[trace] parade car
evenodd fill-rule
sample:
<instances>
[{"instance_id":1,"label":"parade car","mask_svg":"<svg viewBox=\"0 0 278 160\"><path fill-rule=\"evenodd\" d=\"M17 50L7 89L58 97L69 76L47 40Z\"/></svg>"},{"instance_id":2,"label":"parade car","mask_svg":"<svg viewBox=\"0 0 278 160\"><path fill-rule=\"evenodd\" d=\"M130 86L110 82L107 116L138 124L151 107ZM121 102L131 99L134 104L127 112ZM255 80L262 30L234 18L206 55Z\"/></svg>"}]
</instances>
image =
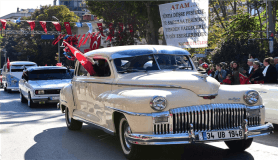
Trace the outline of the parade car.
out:
<instances>
[{"instance_id":1,"label":"parade car","mask_svg":"<svg viewBox=\"0 0 278 160\"><path fill-rule=\"evenodd\" d=\"M91 75L83 66L84 62L76 62L75 71L75 75L71 83L63 88L60 93L60 101L57 105L65 115L67 127L71 130L78 130L82 128L83 122L86 123L94 124L108 133L118 135L124 155L128 158L135 158L141 150L143 145L156 145L185 144L197 142L203 143L217 141L224 141L229 148L233 150L242 151L249 147L252 143L253 137L267 135L273 133L273 125L270 123L265 123L265 107L262 102L262 98L258 92L247 88L243 89L240 85L236 86L221 85L213 78L198 72L191 59L188 51L176 47L159 45L135 45L133 46L123 46L104 48L88 52L85 55L92 60L95 73Z\"/></svg>"},{"instance_id":2,"label":"parade car","mask_svg":"<svg viewBox=\"0 0 278 160\"><path fill-rule=\"evenodd\" d=\"M20 98L22 103L26 103L27 102L29 107L32 108L36 106L36 104L54 103L58 103L59 101L60 91L63 87L71 82L72 77L69 71L66 67L48 66L45 66L41 67L31 67L23 71L22 79L19 82L19 86Z\"/></svg>"},{"instance_id":3,"label":"parade car","mask_svg":"<svg viewBox=\"0 0 278 160\"><path fill-rule=\"evenodd\" d=\"M24 69L35 66L37 66L38 65L34 62L24 61L12 61L14 62L9 62L4 65L3 68L2 75L4 91L10 92L13 91L18 91L19 89L19 80L20 80Z\"/></svg>"}]
</instances>

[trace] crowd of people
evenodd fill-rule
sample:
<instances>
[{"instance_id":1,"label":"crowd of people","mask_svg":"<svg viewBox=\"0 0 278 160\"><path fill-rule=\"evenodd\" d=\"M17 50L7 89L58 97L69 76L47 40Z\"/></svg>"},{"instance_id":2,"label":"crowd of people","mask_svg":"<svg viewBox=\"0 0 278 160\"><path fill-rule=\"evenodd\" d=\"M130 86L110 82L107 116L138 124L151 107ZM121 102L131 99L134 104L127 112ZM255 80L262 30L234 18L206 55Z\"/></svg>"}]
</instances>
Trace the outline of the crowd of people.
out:
<instances>
[{"instance_id":1,"label":"crowd of people","mask_svg":"<svg viewBox=\"0 0 278 160\"><path fill-rule=\"evenodd\" d=\"M224 62L219 63L215 65L213 64L208 64L205 62L203 58L199 59L199 68L205 69L207 74L212 77L213 77L217 80L222 84L228 84L232 85L243 84L274 84L278 82L277 77L278 79L278 57L273 58L271 57L265 58L262 64L258 59L251 57L247 61L248 68L244 68L240 66L238 62L234 61L233 61L228 64Z\"/></svg>"}]
</instances>

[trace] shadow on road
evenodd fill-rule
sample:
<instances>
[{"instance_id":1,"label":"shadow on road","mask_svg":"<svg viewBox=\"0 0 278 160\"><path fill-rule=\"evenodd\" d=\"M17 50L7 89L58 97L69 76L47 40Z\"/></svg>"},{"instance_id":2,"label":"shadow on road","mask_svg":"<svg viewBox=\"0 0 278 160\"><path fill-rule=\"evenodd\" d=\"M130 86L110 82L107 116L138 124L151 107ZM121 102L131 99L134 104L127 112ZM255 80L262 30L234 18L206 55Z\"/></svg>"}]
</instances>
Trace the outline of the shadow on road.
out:
<instances>
[{"instance_id":1,"label":"shadow on road","mask_svg":"<svg viewBox=\"0 0 278 160\"><path fill-rule=\"evenodd\" d=\"M116 136L112 136L90 125L84 125L80 131L69 131L66 127L56 128L45 130L41 133L35 136L34 140L36 141L36 144L29 148L25 154L25 159L48 159L57 160L55 159L64 160L79 160L98 159L102 160L109 159L125 159L121 149L120 142ZM156 146L145 146L143 150L140 159L148 160L153 159L165 160L168 159L196 159L200 160L204 159L223 160L221 159L254 160L253 156L247 152L235 153L229 150L216 147L206 144L189 144L187 145Z\"/></svg>"},{"instance_id":2,"label":"shadow on road","mask_svg":"<svg viewBox=\"0 0 278 160\"><path fill-rule=\"evenodd\" d=\"M254 138L253 142L255 142L269 146L272 146L278 148L277 138L278 136L278 124L273 124L274 126L274 134L271 134L266 136L262 136ZM266 142L266 138L268 139Z\"/></svg>"}]
</instances>

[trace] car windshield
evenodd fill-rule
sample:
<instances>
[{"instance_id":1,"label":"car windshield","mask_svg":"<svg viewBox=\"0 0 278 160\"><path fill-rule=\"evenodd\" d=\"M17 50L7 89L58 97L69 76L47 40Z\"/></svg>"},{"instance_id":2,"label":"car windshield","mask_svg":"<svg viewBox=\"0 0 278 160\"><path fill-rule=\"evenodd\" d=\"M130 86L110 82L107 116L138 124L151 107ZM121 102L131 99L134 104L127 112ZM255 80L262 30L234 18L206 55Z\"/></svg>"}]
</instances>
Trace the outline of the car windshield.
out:
<instances>
[{"instance_id":1,"label":"car windshield","mask_svg":"<svg viewBox=\"0 0 278 160\"><path fill-rule=\"evenodd\" d=\"M70 73L71 72L69 72L65 69L54 69L50 70L34 70L30 72L29 71L28 78L30 80L43 80L60 79L71 79L72 77Z\"/></svg>"},{"instance_id":2,"label":"car windshield","mask_svg":"<svg viewBox=\"0 0 278 160\"><path fill-rule=\"evenodd\" d=\"M36 65L23 65L25 66L21 65L12 65L11 68L11 72L24 72L22 71L26 68L28 68Z\"/></svg>"},{"instance_id":3,"label":"car windshield","mask_svg":"<svg viewBox=\"0 0 278 160\"><path fill-rule=\"evenodd\" d=\"M159 70L159 69L164 70L176 70L178 69L193 70L193 68L191 64L188 56L184 55L174 55L160 54L157 54L153 55L147 55L141 56L129 57L114 59L114 63L116 67L118 73L136 72L140 71Z\"/></svg>"}]
</instances>

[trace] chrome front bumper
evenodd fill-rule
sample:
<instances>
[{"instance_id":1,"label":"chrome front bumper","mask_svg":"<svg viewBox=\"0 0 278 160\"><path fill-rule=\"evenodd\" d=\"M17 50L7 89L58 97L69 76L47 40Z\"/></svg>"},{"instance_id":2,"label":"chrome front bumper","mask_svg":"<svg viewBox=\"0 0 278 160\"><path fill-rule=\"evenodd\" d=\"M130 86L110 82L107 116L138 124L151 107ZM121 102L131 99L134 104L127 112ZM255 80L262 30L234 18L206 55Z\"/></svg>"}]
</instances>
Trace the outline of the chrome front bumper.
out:
<instances>
[{"instance_id":1,"label":"chrome front bumper","mask_svg":"<svg viewBox=\"0 0 278 160\"><path fill-rule=\"evenodd\" d=\"M48 96L46 97L32 97L32 101L35 103L45 102L46 103L58 103L59 102L59 98L61 97L57 96Z\"/></svg>"},{"instance_id":2,"label":"chrome front bumper","mask_svg":"<svg viewBox=\"0 0 278 160\"><path fill-rule=\"evenodd\" d=\"M198 133L200 132L194 132L192 128L188 133L174 134L156 134L152 135L142 134L138 134L134 133L130 134L126 137L129 142L133 144L146 145L160 145L179 144L198 143L202 143L211 142L214 140L205 141L198 135L203 135ZM240 129L244 134L242 137L234 139L219 139L215 141L226 141L240 139L245 139L252 138L258 136L268 135L274 132L274 128L272 124L268 123L264 125L253 127L247 127L246 122ZM214 130L217 131L224 131L222 130Z\"/></svg>"}]
</instances>

